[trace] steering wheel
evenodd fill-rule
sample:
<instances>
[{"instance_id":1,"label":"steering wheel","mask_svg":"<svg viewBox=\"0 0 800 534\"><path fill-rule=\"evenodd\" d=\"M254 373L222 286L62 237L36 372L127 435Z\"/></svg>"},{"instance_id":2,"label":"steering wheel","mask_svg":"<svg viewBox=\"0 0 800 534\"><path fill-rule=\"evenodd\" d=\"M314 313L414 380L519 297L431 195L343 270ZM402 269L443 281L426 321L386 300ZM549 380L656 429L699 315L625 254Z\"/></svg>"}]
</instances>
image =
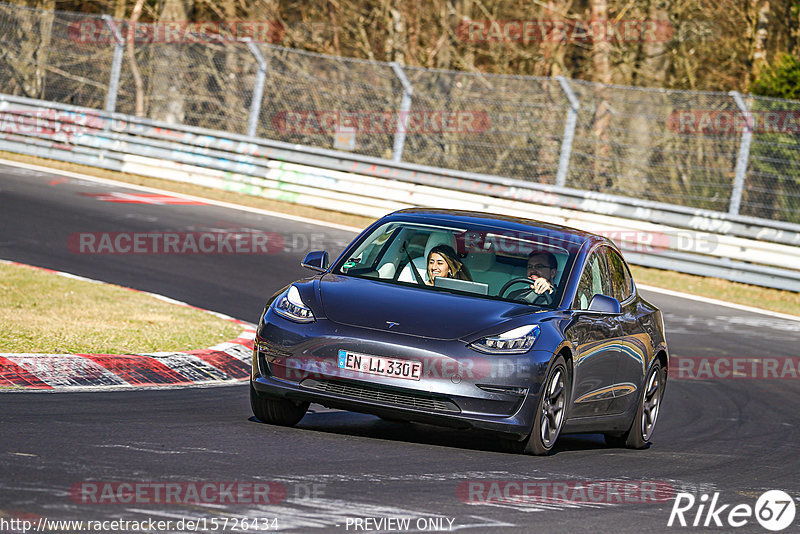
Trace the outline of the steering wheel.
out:
<instances>
[{"instance_id":1,"label":"steering wheel","mask_svg":"<svg viewBox=\"0 0 800 534\"><path fill-rule=\"evenodd\" d=\"M499 297L502 297L509 288L515 284L520 283L526 283L530 285L534 282L526 277L517 277L510 280L503 285L498 294Z\"/></svg>"},{"instance_id":2,"label":"steering wheel","mask_svg":"<svg viewBox=\"0 0 800 534\"><path fill-rule=\"evenodd\" d=\"M521 283L525 283L530 285L534 282L528 278L524 277L517 277L510 280L503 285L498 294L498 297L502 297L509 288L515 284ZM535 304L541 298L545 296L545 293L542 293L535 298L532 303ZM533 291L533 289L530 290Z\"/></svg>"}]
</instances>

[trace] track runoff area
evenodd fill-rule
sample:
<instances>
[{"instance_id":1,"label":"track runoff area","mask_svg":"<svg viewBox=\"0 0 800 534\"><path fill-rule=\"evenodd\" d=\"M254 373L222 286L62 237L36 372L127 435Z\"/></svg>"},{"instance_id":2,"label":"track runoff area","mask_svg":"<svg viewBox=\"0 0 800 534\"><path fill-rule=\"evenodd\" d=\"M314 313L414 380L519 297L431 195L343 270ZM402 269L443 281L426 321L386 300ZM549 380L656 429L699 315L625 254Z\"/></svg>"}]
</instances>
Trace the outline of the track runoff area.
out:
<instances>
[{"instance_id":1,"label":"track runoff area","mask_svg":"<svg viewBox=\"0 0 800 534\"><path fill-rule=\"evenodd\" d=\"M688 376L671 374L652 447L641 451L607 448L598 435L563 436L553 456L540 458L504 454L490 437L422 425L395 423L370 416L314 406L296 428L273 427L256 422L249 409L246 384L217 388L3 394L1 464L7 483L0 484L0 530L31 530L42 521L97 521L94 530L156 527L158 521L172 521L168 528L199 531L247 529L311 532L485 531L626 532L712 529L743 532L777 531L791 515L800 491L800 461L795 449L800 437L798 378L789 371L773 377L767 358L795 358L800 324L795 319L641 287L664 312L673 364L687 359L695 364ZM267 296L287 283L307 274L297 263L309 248L323 248L336 255L353 236L354 229L198 199L190 204L165 199L188 199L182 195L32 168L4 166L0 168L0 250L4 259L63 271L155 293L254 323ZM268 253L193 252L181 253L75 251L73 234L155 233L184 235L215 231L278 234L284 246ZM166 197L138 202L106 201L143 194ZM797 528L795 517L783 531Z\"/></svg>"}]
</instances>

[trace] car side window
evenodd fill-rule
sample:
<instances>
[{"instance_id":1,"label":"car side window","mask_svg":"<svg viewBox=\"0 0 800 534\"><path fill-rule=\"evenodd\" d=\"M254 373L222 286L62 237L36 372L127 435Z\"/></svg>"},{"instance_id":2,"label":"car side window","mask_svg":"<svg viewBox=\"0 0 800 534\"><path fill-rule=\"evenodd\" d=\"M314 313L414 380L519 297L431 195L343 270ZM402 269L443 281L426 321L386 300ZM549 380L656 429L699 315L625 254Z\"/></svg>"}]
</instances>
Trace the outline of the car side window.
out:
<instances>
[{"instance_id":1,"label":"car side window","mask_svg":"<svg viewBox=\"0 0 800 534\"><path fill-rule=\"evenodd\" d=\"M593 252L585 263L583 273L580 280L573 308L584 310L588 309L590 301L595 294L611 295L612 293L605 258L604 250L605 246L597 249Z\"/></svg>"},{"instance_id":2,"label":"car side window","mask_svg":"<svg viewBox=\"0 0 800 534\"><path fill-rule=\"evenodd\" d=\"M605 246L607 250L608 263L613 290L612 296L621 302L627 300L631 295L633 291L632 279L628 268L623 259L618 252Z\"/></svg>"}]
</instances>

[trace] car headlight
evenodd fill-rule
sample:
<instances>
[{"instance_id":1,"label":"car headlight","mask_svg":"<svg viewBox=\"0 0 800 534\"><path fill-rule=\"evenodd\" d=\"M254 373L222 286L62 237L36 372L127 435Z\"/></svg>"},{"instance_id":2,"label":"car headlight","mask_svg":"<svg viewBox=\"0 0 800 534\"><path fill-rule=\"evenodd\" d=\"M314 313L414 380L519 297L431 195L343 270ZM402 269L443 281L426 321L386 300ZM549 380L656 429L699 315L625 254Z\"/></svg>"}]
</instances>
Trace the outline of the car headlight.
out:
<instances>
[{"instance_id":1,"label":"car headlight","mask_svg":"<svg viewBox=\"0 0 800 534\"><path fill-rule=\"evenodd\" d=\"M315 318L312 311L304 304L296 287L293 284L288 290L276 298L273 304L273 310L279 315L283 317L296 322L305 323L313 322Z\"/></svg>"},{"instance_id":2,"label":"car headlight","mask_svg":"<svg viewBox=\"0 0 800 534\"><path fill-rule=\"evenodd\" d=\"M540 332L540 327L537 325L524 325L495 336L483 338L468 345L474 349L483 352L495 354L501 354L522 353L526 352L532 347Z\"/></svg>"}]
</instances>

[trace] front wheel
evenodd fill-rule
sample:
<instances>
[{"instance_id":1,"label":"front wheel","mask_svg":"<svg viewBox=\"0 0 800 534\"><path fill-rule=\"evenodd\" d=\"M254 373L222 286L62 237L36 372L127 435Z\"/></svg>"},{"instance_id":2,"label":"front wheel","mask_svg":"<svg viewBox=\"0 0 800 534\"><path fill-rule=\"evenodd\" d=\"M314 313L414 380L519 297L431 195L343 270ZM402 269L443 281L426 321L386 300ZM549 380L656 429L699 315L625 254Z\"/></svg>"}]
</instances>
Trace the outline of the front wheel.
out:
<instances>
[{"instance_id":1,"label":"front wheel","mask_svg":"<svg viewBox=\"0 0 800 534\"><path fill-rule=\"evenodd\" d=\"M662 369L659 362L654 362L645 382L645 386L636 415L628 431L621 436L605 435L607 445L637 449L641 449L647 446L652 436L658 416L665 385L665 374Z\"/></svg>"},{"instance_id":2,"label":"front wheel","mask_svg":"<svg viewBox=\"0 0 800 534\"><path fill-rule=\"evenodd\" d=\"M539 455L546 455L551 452L562 429L566 413L568 393L570 389L570 376L563 356L559 355L554 361L540 395L533 427L523 451L528 454Z\"/></svg>"},{"instance_id":3,"label":"front wheel","mask_svg":"<svg viewBox=\"0 0 800 534\"><path fill-rule=\"evenodd\" d=\"M297 402L286 399L276 399L264 396L258 393L251 383L250 386L250 399L252 412L258 419L265 423L283 426L293 426L302 419L309 407L310 402Z\"/></svg>"}]
</instances>

